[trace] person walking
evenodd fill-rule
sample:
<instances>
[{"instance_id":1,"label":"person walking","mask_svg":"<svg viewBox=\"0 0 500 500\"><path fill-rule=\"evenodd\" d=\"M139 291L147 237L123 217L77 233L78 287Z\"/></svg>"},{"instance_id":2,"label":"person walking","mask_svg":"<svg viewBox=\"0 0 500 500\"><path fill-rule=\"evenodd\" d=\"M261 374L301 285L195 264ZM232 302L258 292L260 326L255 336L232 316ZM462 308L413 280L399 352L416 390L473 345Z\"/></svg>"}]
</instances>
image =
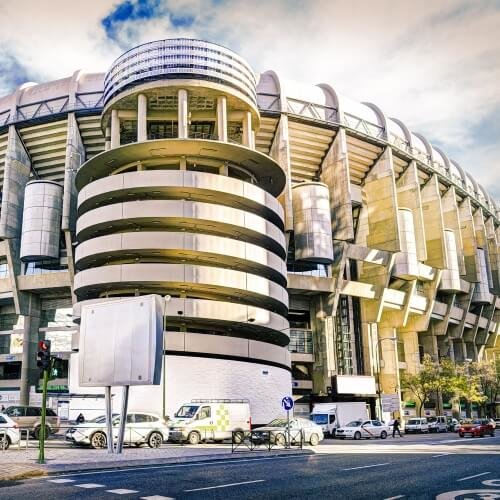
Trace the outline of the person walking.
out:
<instances>
[{"instance_id":1,"label":"person walking","mask_svg":"<svg viewBox=\"0 0 500 500\"><path fill-rule=\"evenodd\" d=\"M85 423L85 419L83 414L81 413L80 413L77 418L76 421L77 424L81 424Z\"/></svg>"},{"instance_id":2,"label":"person walking","mask_svg":"<svg viewBox=\"0 0 500 500\"><path fill-rule=\"evenodd\" d=\"M399 437L403 437L400 431L400 422L398 418L397 418L394 420L393 427L392 437L395 438L395 433L397 432L399 435Z\"/></svg>"}]
</instances>

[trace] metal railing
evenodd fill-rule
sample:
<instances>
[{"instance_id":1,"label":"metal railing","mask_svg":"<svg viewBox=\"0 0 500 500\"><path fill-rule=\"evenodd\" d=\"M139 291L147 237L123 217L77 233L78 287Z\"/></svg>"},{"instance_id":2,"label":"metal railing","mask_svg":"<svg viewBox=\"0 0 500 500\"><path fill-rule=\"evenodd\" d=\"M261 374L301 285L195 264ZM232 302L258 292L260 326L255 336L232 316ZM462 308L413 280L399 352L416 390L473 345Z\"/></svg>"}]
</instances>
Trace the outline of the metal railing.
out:
<instances>
[{"instance_id":1,"label":"metal railing","mask_svg":"<svg viewBox=\"0 0 500 500\"><path fill-rule=\"evenodd\" d=\"M293 353L308 354L313 354L313 339L312 330L304 329L290 328L290 342L288 346L289 351Z\"/></svg>"},{"instance_id":2,"label":"metal railing","mask_svg":"<svg viewBox=\"0 0 500 500\"><path fill-rule=\"evenodd\" d=\"M258 429L251 431L233 431L231 441L231 453L264 450L270 451L274 449L291 449L293 446L299 449L303 449L304 441L304 433L302 429L293 429L273 431L260 431Z\"/></svg>"}]
</instances>

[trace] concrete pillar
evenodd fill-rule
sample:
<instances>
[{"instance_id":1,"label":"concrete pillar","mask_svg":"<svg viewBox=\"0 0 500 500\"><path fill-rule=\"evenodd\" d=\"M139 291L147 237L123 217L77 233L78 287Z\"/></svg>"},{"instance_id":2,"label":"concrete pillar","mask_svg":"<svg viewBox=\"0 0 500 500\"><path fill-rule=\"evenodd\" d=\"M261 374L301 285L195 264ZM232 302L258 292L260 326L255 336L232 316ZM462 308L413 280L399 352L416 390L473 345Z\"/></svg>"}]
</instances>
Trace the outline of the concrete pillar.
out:
<instances>
[{"instance_id":1,"label":"concrete pillar","mask_svg":"<svg viewBox=\"0 0 500 500\"><path fill-rule=\"evenodd\" d=\"M251 114L250 112L246 112L243 119L242 124L242 137L243 145L244 145L250 148L252 147L252 123Z\"/></svg>"},{"instance_id":2,"label":"concrete pillar","mask_svg":"<svg viewBox=\"0 0 500 500\"><path fill-rule=\"evenodd\" d=\"M227 142L228 138L227 133L227 100L225 96L219 96L217 99L217 122L218 140L223 142Z\"/></svg>"},{"instance_id":3,"label":"concrete pillar","mask_svg":"<svg viewBox=\"0 0 500 500\"><path fill-rule=\"evenodd\" d=\"M111 134L111 129L108 125L105 130L105 151L109 150L111 147L111 140L110 142Z\"/></svg>"},{"instance_id":4,"label":"concrete pillar","mask_svg":"<svg viewBox=\"0 0 500 500\"><path fill-rule=\"evenodd\" d=\"M187 170L187 161L185 156L183 156L180 158L180 162L179 166L180 170Z\"/></svg>"},{"instance_id":5,"label":"concrete pillar","mask_svg":"<svg viewBox=\"0 0 500 500\"><path fill-rule=\"evenodd\" d=\"M111 141L110 148L112 149L120 146L120 121L118 115L118 110L113 109L111 113Z\"/></svg>"},{"instance_id":6,"label":"concrete pillar","mask_svg":"<svg viewBox=\"0 0 500 500\"><path fill-rule=\"evenodd\" d=\"M255 132L256 131L252 130L251 135L251 149L255 149Z\"/></svg>"},{"instance_id":7,"label":"concrete pillar","mask_svg":"<svg viewBox=\"0 0 500 500\"><path fill-rule=\"evenodd\" d=\"M20 316L18 322L19 330L14 329L14 333L22 333L23 337L23 346L21 372L20 395L20 405L29 405L29 400L30 386L38 383L38 370L36 366L36 358L38 339L38 333L40 322L40 300L38 296L34 294L30 294L29 296L25 296L26 300L25 306L29 315Z\"/></svg>"},{"instance_id":8,"label":"concrete pillar","mask_svg":"<svg viewBox=\"0 0 500 500\"><path fill-rule=\"evenodd\" d=\"M408 373L412 373L415 374L419 372L420 368L419 340L418 333L413 331L407 331L403 332L400 332L399 337L402 339L404 347L405 362L407 367L406 369ZM435 354L437 355L437 351Z\"/></svg>"},{"instance_id":9,"label":"concrete pillar","mask_svg":"<svg viewBox=\"0 0 500 500\"><path fill-rule=\"evenodd\" d=\"M147 97L143 94L139 94L137 104L137 142L143 142L147 140Z\"/></svg>"},{"instance_id":10,"label":"concrete pillar","mask_svg":"<svg viewBox=\"0 0 500 500\"><path fill-rule=\"evenodd\" d=\"M184 89L179 89L178 94L178 138L184 139L188 138L188 92Z\"/></svg>"}]
</instances>

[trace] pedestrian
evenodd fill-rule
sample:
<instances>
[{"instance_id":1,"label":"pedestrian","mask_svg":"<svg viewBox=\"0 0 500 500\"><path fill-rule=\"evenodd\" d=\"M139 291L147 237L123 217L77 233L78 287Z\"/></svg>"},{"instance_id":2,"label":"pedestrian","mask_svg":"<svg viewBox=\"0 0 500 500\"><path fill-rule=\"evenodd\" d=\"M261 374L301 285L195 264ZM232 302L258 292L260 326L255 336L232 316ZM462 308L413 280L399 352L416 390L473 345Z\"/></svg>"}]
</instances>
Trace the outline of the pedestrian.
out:
<instances>
[{"instance_id":1,"label":"pedestrian","mask_svg":"<svg viewBox=\"0 0 500 500\"><path fill-rule=\"evenodd\" d=\"M399 435L399 437L403 437L400 431L400 422L398 418L394 419L393 428L392 436L394 439L396 431Z\"/></svg>"},{"instance_id":2,"label":"pedestrian","mask_svg":"<svg viewBox=\"0 0 500 500\"><path fill-rule=\"evenodd\" d=\"M83 414L81 413L80 413L77 418L76 421L77 424L83 424L85 422L85 418Z\"/></svg>"},{"instance_id":3,"label":"pedestrian","mask_svg":"<svg viewBox=\"0 0 500 500\"><path fill-rule=\"evenodd\" d=\"M5 408L3 404L2 404L0 409L0 413L3 413L5 410Z\"/></svg>"}]
</instances>

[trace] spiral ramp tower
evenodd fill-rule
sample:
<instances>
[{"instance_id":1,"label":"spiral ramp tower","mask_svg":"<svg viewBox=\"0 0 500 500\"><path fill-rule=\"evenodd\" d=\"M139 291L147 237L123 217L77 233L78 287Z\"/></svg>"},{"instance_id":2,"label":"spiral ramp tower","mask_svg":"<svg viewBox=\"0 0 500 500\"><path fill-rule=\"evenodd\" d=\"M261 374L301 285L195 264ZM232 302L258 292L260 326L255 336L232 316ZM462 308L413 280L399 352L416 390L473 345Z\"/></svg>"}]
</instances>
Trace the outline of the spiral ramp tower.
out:
<instances>
[{"instance_id":1,"label":"spiral ramp tower","mask_svg":"<svg viewBox=\"0 0 500 500\"><path fill-rule=\"evenodd\" d=\"M181 39L158 41L136 47L116 60L105 77L104 104L101 120L107 149L84 163L77 173L78 206L75 290L79 305L92 301L153 293L172 297L166 304L166 330L165 337L167 414L172 414L182 403L195 398L250 398L254 422L264 422L275 414L282 396L291 392L290 361L287 313L288 303L283 209L277 199L285 185L285 174L278 163L255 149L255 134L260 118L256 102L255 76L245 61L228 49L208 42ZM152 401L161 406L163 386L137 389L132 395L132 405Z\"/></svg>"}]
</instances>

